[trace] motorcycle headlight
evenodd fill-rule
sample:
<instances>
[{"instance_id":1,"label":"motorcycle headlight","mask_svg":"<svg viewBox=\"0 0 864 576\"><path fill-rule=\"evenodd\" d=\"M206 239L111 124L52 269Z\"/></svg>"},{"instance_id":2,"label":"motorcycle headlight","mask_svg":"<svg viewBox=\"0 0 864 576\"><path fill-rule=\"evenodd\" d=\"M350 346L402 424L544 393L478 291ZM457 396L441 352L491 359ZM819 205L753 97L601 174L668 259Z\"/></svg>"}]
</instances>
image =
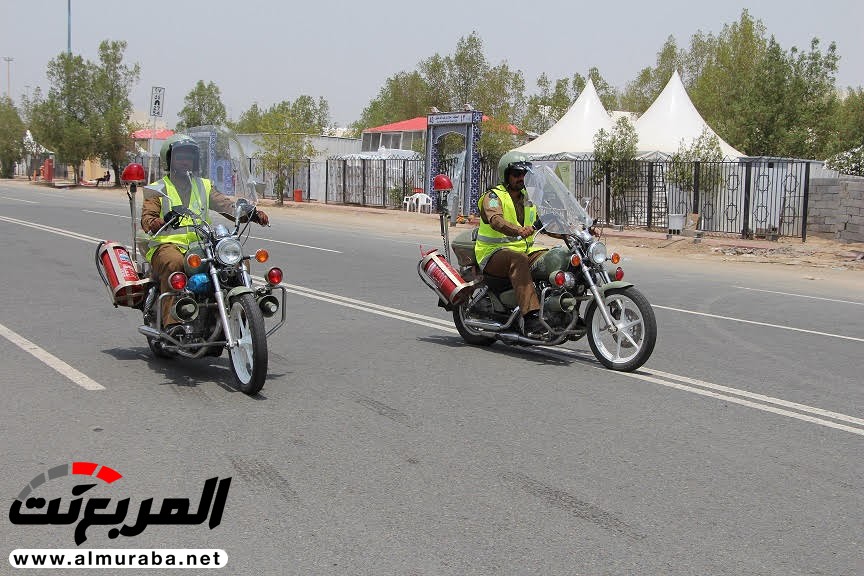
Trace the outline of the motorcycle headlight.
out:
<instances>
[{"instance_id":1,"label":"motorcycle headlight","mask_svg":"<svg viewBox=\"0 0 864 576\"><path fill-rule=\"evenodd\" d=\"M606 245L599 241L592 244L588 250L589 254L589 258L596 264L602 264L607 259Z\"/></svg>"},{"instance_id":2,"label":"motorcycle headlight","mask_svg":"<svg viewBox=\"0 0 864 576\"><path fill-rule=\"evenodd\" d=\"M237 264L242 258L242 247L239 241L233 238L224 238L217 243L216 248L216 256L220 263L228 266Z\"/></svg>"}]
</instances>

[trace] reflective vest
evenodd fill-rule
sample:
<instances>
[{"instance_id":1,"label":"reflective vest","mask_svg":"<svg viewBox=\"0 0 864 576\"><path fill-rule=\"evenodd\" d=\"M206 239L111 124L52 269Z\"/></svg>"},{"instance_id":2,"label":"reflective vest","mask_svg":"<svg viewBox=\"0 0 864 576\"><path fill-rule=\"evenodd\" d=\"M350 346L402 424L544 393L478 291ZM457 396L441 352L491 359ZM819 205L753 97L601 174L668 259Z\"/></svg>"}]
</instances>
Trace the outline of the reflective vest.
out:
<instances>
[{"instance_id":1,"label":"reflective vest","mask_svg":"<svg viewBox=\"0 0 864 576\"><path fill-rule=\"evenodd\" d=\"M487 223L481 221L475 246L475 257L482 270L488 261L495 252L504 248L528 254L545 248L534 246L534 235L524 238L516 236L508 236L495 230ZM514 203L509 193L502 184L486 192L478 201L478 209L482 210L483 198L490 192L495 192L502 205L503 215L506 221L523 226L529 226L536 221L536 208L530 201L525 203L523 222L519 223Z\"/></svg>"},{"instance_id":2,"label":"reflective vest","mask_svg":"<svg viewBox=\"0 0 864 576\"><path fill-rule=\"evenodd\" d=\"M192 219L183 215L176 230L170 227L161 233L150 238L146 258L149 263L152 255L159 246L166 243L175 244L184 253L188 250L189 246L198 240L198 235L191 226ZM209 223L209 202L212 183L209 179L193 178L189 198L189 204L185 207L194 212L201 214L202 218ZM183 202L176 188L166 175L160 180L147 187L160 190L169 197L160 196L161 207L160 215L163 219L173 206L182 206Z\"/></svg>"}]
</instances>

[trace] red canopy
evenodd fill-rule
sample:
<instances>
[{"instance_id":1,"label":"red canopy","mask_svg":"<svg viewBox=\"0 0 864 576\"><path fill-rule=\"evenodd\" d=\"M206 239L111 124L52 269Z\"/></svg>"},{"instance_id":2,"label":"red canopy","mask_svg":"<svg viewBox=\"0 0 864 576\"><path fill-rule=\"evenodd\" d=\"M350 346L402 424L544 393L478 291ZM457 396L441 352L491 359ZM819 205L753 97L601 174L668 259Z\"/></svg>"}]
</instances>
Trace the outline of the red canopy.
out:
<instances>
[{"instance_id":1,"label":"red canopy","mask_svg":"<svg viewBox=\"0 0 864 576\"><path fill-rule=\"evenodd\" d=\"M154 130L150 129L143 129L132 133L132 138L136 140L147 140L151 139L162 140L166 139L174 134L174 130L164 129L158 129Z\"/></svg>"},{"instance_id":2,"label":"red canopy","mask_svg":"<svg viewBox=\"0 0 864 576\"><path fill-rule=\"evenodd\" d=\"M422 131L426 131L427 127L427 117L424 116L411 119L367 129L363 130L364 133L383 132L399 132ZM517 135L521 133L520 129L511 124L508 129L512 134ZM485 114L482 118L484 122L490 119Z\"/></svg>"}]
</instances>

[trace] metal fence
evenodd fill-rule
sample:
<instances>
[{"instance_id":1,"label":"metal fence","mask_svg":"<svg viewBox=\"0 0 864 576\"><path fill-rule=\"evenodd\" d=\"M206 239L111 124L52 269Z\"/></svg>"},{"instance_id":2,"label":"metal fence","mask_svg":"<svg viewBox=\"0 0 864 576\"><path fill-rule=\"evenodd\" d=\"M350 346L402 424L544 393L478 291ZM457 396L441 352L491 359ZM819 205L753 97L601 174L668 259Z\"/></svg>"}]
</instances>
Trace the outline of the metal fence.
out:
<instances>
[{"instance_id":1,"label":"metal fence","mask_svg":"<svg viewBox=\"0 0 864 576\"><path fill-rule=\"evenodd\" d=\"M580 158L547 158L533 162L551 166L579 200L588 199L589 213L601 223L661 230L669 230L670 215L699 214L697 229L705 233L736 234L744 237L781 236L805 238L811 163L801 160L769 159L742 159L738 161L708 162L636 161L620 163L604 169L590 157ZM424 160L332 158L322 162L292 161L286 170L285 199L292 199L292 191L300 189L304 200L387 208L402 208L404 197L426 189L428 183ZM264 170L257 158L247 158L250 177L267 183L265 196L273 197L274 172ZM483 162L481 166L479 193L497 184L497 166ZM442 162L443 169L457 182L456 161ZM472 197L467 205L476 212L476 197ZM437 198L432 194L434 211L440 211Z\"/></svg>"},{"instance_id":2,"label":"metal fence","mask_svg":"<svg viewBox=\"0 0 864 576\"><path fill-rule=\"evenodd\" d=\"M539 160L534 162L550 165L580 200L589 198L589 211L600 223L669 230L669 215L699 214L698 230L708 233L739 234L745 237L762 236L785 236L806 238L806 218L811 164L806 161L743 159L739 161L708 162L634 161L619 163L603 171L592 158L568 159ZM325 189L324 202L393 208L401 207L404 196L423 189L426 178L424 160L368 160L327 160ZM481 171L480 192L497 184L497 166L483 164Z\"/></svg>"}]
</instances>

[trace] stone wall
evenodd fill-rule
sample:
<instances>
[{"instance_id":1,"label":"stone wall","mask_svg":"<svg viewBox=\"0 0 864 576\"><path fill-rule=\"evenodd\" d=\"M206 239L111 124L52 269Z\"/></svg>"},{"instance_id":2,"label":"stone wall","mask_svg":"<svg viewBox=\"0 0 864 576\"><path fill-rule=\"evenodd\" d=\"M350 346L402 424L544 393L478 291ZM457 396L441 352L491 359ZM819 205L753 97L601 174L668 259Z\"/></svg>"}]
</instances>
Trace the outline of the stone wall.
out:
<instances>
[{"instance_id":1,"label":"stone wall","mask_svg":"<svg viewBox=\"0 0 864 576\"><path fill-rule=\"evenodd\" d=\"M809 233L833 234L835 239L844 242L864 242L864 178L844 177L837 179L811 179L810 184L807 229Z\"/></svg>"}]
</instances>

